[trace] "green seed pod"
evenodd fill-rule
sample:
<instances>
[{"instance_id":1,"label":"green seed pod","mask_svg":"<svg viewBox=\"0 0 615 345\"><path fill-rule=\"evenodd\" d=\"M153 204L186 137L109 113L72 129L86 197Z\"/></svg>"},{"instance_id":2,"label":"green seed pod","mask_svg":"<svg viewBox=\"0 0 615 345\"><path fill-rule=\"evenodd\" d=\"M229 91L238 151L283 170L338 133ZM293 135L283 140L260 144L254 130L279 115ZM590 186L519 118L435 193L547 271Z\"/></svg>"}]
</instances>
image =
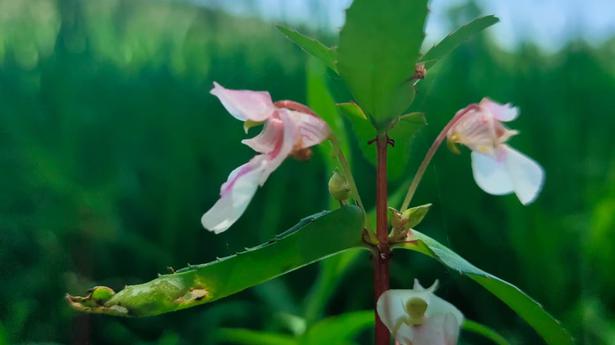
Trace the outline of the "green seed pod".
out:
<instances>
[{"instance_id":1,"label":"green seed pod","mask_svg":"<svg viewBox=\"0 0 615 345\"><path fill-rule=\"evenodd\" d=\"M328 188L331 195L337 200L342 202L347 200L351 194L351 189L345 177L336 171L329 180L328 184Z\"/></svg>"}]
</instances>

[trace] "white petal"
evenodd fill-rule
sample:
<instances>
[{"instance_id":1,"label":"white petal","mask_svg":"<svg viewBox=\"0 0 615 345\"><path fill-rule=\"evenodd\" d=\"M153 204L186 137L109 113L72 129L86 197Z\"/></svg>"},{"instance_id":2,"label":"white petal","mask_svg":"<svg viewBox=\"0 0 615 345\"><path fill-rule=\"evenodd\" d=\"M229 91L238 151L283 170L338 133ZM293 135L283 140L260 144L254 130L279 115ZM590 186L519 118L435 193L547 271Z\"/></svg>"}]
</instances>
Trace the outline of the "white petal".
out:
<instances>
[{"instance_id":1,"label":"white petal","mask_svg":"<svg viewBox=\"0 0 615 345\"><path fill-rule=\"evenodd\" d=\"M497 154L491 155L479 153L475 151L472 151L471 155L473 175L476 183L481 189L490 194L495 195L503 195L511 193L514 191L514 186L510 176L506 165L503 161L496 158Z\"/></svg>"},{"instance_id":2,"label":"white petal","mask_svg":"<svg viewBox=\"0 0 615 345\"><path fill-rule=\"evenodd\" d=\"M283 138L284 132L284 125L281 119L277 118L271 118L266 122L262 131L256 136L252 138L243 140L241 142L250 147L257 152L262 153L269 153L273 151Z\"/></svg>"},{"instance_id":3,"label":"white petal","mask_svg":"<svg viewBox=\"0 0 615 345\"><path fill-rule=\"evenodd\" d=\"M260 155L255 157L250 161L234 170L230 174L228 180L221 186L221 197L201 218L202 225L208 230L218 234L228 229L231 225L235 223L244 212L249 204L257 189L266 165L266 161L264 155Z\"/></svg>"},{"instance_id":4,"label":"white petal","mask_svg":"<svg viewBox=\"0 0 615 345\"><path fill-rule=\"evenodd\" d=\"M541 189L544 181L544 172L540 165L533 160L516 150L504 145L501 149L505 151L505 162L512 182L514 187L514 191L522 204L526 205L534 201Z\"/></svg>"},{"instance_id":5,"label":"white petal","mask_svg":"<svg viewBox=\"0 0 615 345\"><path fill-rule=\"evenodd\" d=\"M325 121L320 118L319 117L304 113L285 109L280 110L285 111L295 123L299 131L300 137L298 148L303 149L316 145L327 139L330 134L329 128Z\"/></svg>"},{"instance_id":6,"label":"white petal","mask_svg":"<svg viewBox=\"0 0 615 345\"><path fill-rule=\"evenodd\" d=\"M519 114L518 108L513 106L509 103L505 104L501 104L493 101L488 98L483 98L479 105L486 108L492 113L494 117L500 121L506 122L511 121L517 118Z\"/></svg>"},{"instance_id":7,"label":"white petal","mask_svg":"<svg viewBox=\"0 0 615 345\"><path fill-rule=\"evenodd\" d=\"M214 81L214 88L209 92L213 95L217 96L223 105L231 115L238 119L243 121L250 120L258 122L263 121L272 116L276 108L273 103L269 93L262 91L236 90L226 89Z\"/></svg>"},{"instance_id":8,"label":"white petal","mask_svg":"<svg viewBox=\"0 0 615 345\"><path fill-rule=\"evenodd\" d=\"M413 327L414 335L411 345L456 345L459 332L460 325L455 317L450 313L447 314L441 314L427 319L425 323L419 326Z\"/></svg>"}]
</instances>

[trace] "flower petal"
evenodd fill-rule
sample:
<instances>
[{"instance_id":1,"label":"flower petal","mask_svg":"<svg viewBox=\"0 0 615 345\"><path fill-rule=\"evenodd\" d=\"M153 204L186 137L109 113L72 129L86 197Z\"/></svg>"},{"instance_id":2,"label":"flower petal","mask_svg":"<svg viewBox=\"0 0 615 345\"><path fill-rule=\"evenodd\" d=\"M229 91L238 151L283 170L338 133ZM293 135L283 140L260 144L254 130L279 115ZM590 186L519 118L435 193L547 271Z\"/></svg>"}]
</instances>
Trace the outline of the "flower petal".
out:
<instances>
[{"instance_id":1,"label":"flower petal","mask_svg":"<svg viewBox=\"0 0 615 345\"><path fill-rule=\"evenodd\" d=\"M202 225L208 230L218 234L226 230L239 219L246 209L257 189L266 166L266 160L264 155L260 155L255 157L247 163L237 168L230 173L228 180L221 186L221 197L201 218Z\"/></svg>"},{"instance_id":2,"label":"flower petal","mask_svg":"<svg viewBox=\"0 0 615 345\"><path fill-rule=\"evenodd\" d=\"M278 140L274 149L266 154L266 160L267 162L262 175L260 183L262 185L273 171L278 168L283 161L288 157L293 150L296 142L297 142L299 133L295 123L286 112L279 112L280 120L282 121L283 133L280 140Z\"/></svg>"},{"instance_id":3,"label":"flower petal","mask_svg":"<svg viewBox=\"0 0 615 345\"><path fill-rule=\"evenodd\" d=\"M479 105L487 109L492 113L494 117L500 121L506 122L511 121L517 118L519 114L518 108L513 106L509 103L505 104L501 104L493 101L485 97L481 101Z\"/></svg>"},{"instance_id":4,"label":"flower petal","mask_svg":"<svg viewBox=\"0 0 615 345\"><path fill-rule=\"evenodd\" d=\"M414 336L411 345L453 345L457 344L457 337L458 339L460 325L454 315L450 313L446 314L441 314L427 319L425 323L419 326L412 327Z\"/></svg>"},{"instance_id":5,"label":"flower petal","mask_svg":"<svg viewBox=\"0 0 615 345\"><path fill-rule=\"evenodd\" d=\"M325 121L318 117L313 115L286 109L279 110L286 112L295 123L300 135L298 144L295 148L304 149L319 144L328 138L330 134L330 130Z\"/></svg>"},{"instance_id":6,"label":"flower petal","mask_svg":"<svg viewBox=\"0 0 615 345\"><path fill-rule=\"evenodd\" d=\"M243 121L250 120L259 122L264 121L270 117L276 109L268 92L262 91L236 90L226 89L214 81L214 86L210 93L216 96L231 115L238 119Z\"/></svg>"},{"instance_id":7,"label":"flower petal","mask_svg":"<svg viewBox=\"0 0 615 345\"><path fill-rule=\"evenodd\" d=\"M514 185L509 174L507 165L501 160L497 158L498 152L492 155L479 153L475 151L472 151L471 155L473 175L475 181L480 188L486 192L493 195L503 195L511 193L514 191Z\"/></svg>"},{"instance_id":8,"label":"flower petal","mask_svg":"<svg viewBox=\"0 0 615 345\"><path fill-rule=\"evenodd\" d=\"M270 118L265 124L263 130L256 136L252 138L242 140L242 143L250 147L257 152L262 153L268 153L272 152L283 138L284 134L284 124L282 120L278 118Z\"/></svg>"},{"instance_id":9,"label":"flower petal","mask_svg":"<svg viewBox=\"0 0 615 345\"><path fill-rule=\"evenodd\" d=\"M432 293L432 288L425 289L415 281L414 289L410 290L393 289L385 291L377 301L377 312L382 321L401 344L422 345L454 345L457 339L460 326L463 322L463 315L456 307ZM412 298L421 298L428 304L425 313L425 321L420 325L413 326L408 323L409 317L404 305Z\"/></svg>"},{"instance_id":10,"label":"flower petal","mask_svg":"<svg viewBox=\"0 0 615 345\"><path fill-rule=\"evenodd\" d=\"M544 171L539 164L530 158L516 150L506 145L503 145L501 150L505 152L505 160L508 172L513 185L515 193L523 205L526 205L535 200L541 189L544 182Z\"/></svg>"}]
</instances>

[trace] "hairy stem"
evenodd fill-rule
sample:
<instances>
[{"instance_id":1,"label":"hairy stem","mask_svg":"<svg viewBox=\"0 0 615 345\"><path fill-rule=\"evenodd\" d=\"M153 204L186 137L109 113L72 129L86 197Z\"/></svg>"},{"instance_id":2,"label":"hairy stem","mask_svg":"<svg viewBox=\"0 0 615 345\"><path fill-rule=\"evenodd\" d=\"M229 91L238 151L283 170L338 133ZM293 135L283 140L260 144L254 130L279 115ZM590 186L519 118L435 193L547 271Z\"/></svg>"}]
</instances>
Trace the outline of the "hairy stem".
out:
<instances>
[{"instance_id":1,"label":"hairy stem","mask_svg":"<svg viewBox=\"0 0 615 345\"><path fill-rule=\"evenodd\" d=\"M466 114L471 110L475 109L474 107L470 106L459 112L449 121L438 135L428 150L415 175L409 186L406 196L399 211L403 212L408 209L418 186L431 160L446 137L449 130Z\"/></svg>"},{"instance_id":2,"label":"hairy stem","mask_svg":"<svg viewBox=\"0 0 615 345\"><path fill-rule=\"evenodd\" d=\"M376 234L378 242L377 250L373 257L374 271L374 295L376 303L381 294L389 288L389 264L390 250L388 240L387 209L387 154L388 138L385 133L380 133L377 138L376 142L377 146L377 164L376 187L376 224L377 222ZM380 319L375 308L375 329L376 345L388 345L390 342L390 335L386 327Z\"/></svg>"}]
</instances>

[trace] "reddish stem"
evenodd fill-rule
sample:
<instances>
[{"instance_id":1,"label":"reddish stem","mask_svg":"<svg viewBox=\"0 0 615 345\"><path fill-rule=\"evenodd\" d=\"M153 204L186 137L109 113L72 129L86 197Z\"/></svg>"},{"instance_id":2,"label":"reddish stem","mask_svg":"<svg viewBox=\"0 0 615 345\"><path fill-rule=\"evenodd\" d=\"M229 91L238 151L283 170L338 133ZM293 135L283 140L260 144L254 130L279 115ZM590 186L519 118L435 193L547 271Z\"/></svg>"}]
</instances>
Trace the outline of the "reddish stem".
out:
<instances>
[{"instance_id":1,"label":"reddish stem","mask_svg":"<svg viewBox=\"0 0 615 345\"><path fill-rule=\"evenodd\" d=\"M376 233L379 243L377 247L377 251L373 258L374 270L374 296L376 302L382 293L389 289L389 264L390 250L388 240L387 209L387 147L389 143L388 138L386 134L379 134L376 141L377 147L377 164L376 187ZM390 335L386 327L380 319L375 308L375 329L376 345L389 345L390 341Z\"/></svg>"}]
</instances>

